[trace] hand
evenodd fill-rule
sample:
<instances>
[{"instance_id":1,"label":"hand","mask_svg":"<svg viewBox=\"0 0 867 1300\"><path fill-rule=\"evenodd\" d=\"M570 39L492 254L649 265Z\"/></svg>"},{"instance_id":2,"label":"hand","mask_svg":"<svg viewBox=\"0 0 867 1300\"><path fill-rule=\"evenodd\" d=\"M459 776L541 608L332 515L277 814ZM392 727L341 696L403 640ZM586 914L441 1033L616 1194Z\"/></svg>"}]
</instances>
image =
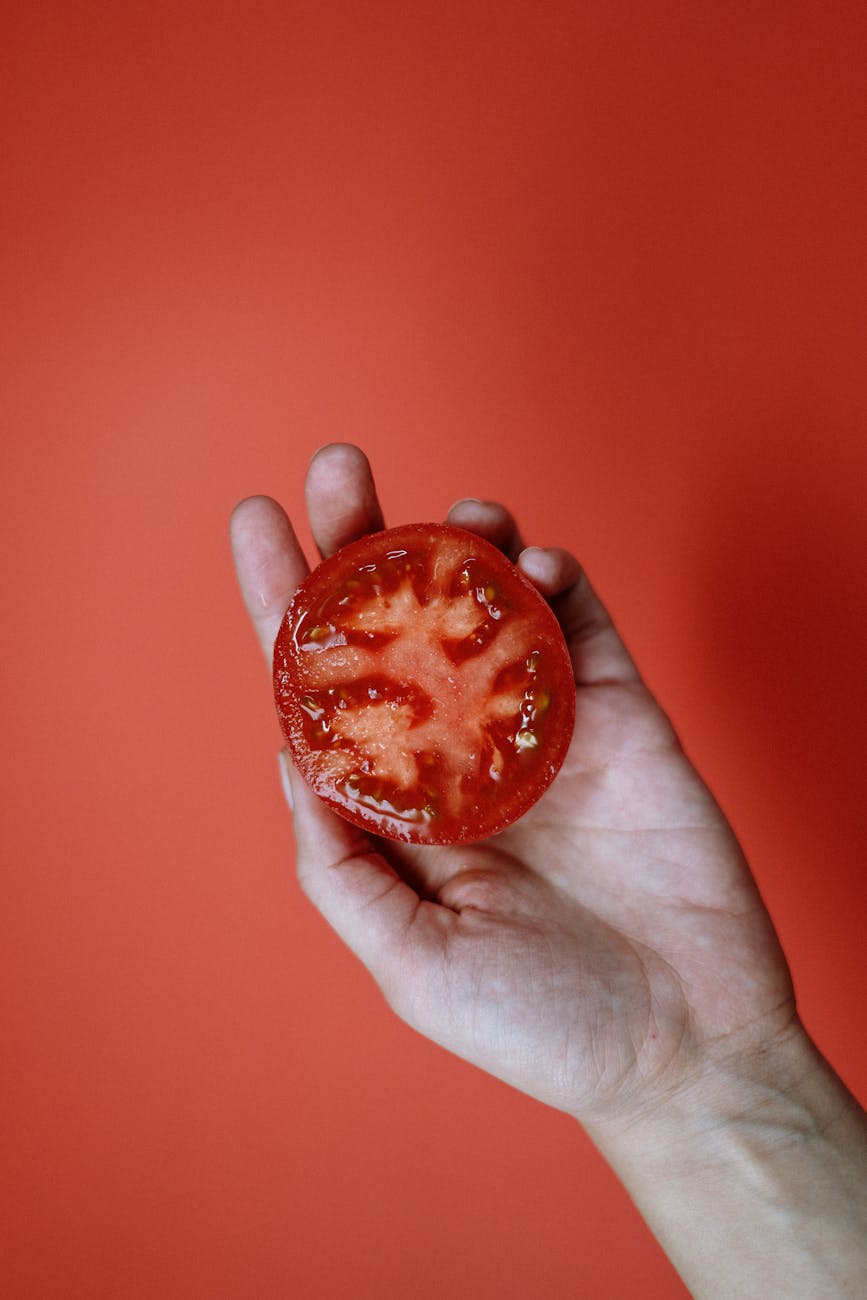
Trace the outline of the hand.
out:
<instances>
[{"instance_id":1,"label":"hand","mask_svg":"<svg viewBox=\"0 0 867 1300\"><path fill-rule=\"evenodd\" d=\"M563 768L541 800L516 823L487 842L454 847L408 846L369 837L328 810L281 755L287 795L294 810L299 878L309 897L371 971L395 1012L424 1034L504 1080L579 1119L618 1173L694 1296L725 1300L765 1294L810 1300L857 1295L867 1270L867 1122L857 1103L812 1045L798 1020L786 962L732 830L686 756L576 560L560 549L524 548L513 519L502 505L465 501L453 506L448 519L498 544L550 601L563 627L574 667L577 706L574 736ZM308 567L285 513L272 499L259 497L241 501L232 518L232 541L241 588L269 665L278 625ZM307 475L307 499L312 533L323 557L383 523L368 463L358 448L333 444L315 455Z\"/></svg>"},{"instance_id":2,"label":"hand","mask_svg":"<svg viewBox=\"0 0 867 1300\"><path fill-rule=\"evenodd\" d=\"M308 895L374 975L394 1010L417 1030L515 1086L592 1124L628 1119L700 1079L718 1058L751 1050L788 1033L795 1021L792 988L779 945L732 831L680 747L673 729L645 685L578 563L562 549L525 549L514 521L501 505L465 501L453 507L448 519L498 544L552 603L569 645L575 673L578 713L567 760L550 790L521 820L488 842L454 847L405 846L367 836L331 812L289 768L301 882ZM268 662L286 605L308 569L290 525L278 504L265 497L242 501L233 515L232 538L241 587ZM319 452L308 471L307 498L312 532L323 557L383 523L367 460L352 446L332 445Z\"/></svg>"}]
</instances>

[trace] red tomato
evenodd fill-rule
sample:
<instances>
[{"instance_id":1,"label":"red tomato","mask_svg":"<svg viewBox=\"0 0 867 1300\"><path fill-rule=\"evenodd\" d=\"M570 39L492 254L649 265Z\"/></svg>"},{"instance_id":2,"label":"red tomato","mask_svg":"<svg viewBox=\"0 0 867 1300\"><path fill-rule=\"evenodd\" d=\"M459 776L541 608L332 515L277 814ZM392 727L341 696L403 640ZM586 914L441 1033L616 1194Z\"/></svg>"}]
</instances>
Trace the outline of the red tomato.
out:
<instances>
[{"instance_id":1,"label":"red tomato","mask_svg":"<svg viewBox=\"0 0 867 1300\"><path fill-rule=\"evenodd\" d=\"M562 632L548 604L500 551L474 534L446 525L416 523L365 536L324 561L300 586L284 618L275 646L274 679L279 716L296 765L315 792L346 819L378 835L414 843L445 844L479 840L507 827L543 794L562 764L572 733L575 710L574 678Z\"/></svg>"}]
</instances>

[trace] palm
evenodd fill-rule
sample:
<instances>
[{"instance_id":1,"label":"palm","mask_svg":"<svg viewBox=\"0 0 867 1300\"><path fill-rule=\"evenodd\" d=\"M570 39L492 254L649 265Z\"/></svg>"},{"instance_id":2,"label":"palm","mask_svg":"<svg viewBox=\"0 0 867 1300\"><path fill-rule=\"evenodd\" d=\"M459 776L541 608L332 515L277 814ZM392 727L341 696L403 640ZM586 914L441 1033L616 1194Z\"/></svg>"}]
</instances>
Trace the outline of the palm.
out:
<instances>
[{"instance_id":1,"label":"palm","mask_svg":"<svg viewBox=\"0 0 867 1300\"><path fill-rule=\"evenodd\" d=\"M793 1013L792 991L782 955L732 831L682 751L669 724L645 687L586 581L565 582L570 557L557 556L549 593L571 645L578 683L576 728L566 763L546 796L517 823L489 841L471 846L419 847L374 840L334 816L294 779L299 874L313 900L374 973L394 1009L421 1032L535 1096L589 1119L626 1111L653 1092L686 1084L701 1053L782 1027ZM238 572L267 654L290 592L303 575L303 561L285 517L260 503L249 510L250 533L235 529ZM365 465L350 457L347 484L360 503L342 541L378 525L375 497L362 492ZM336 546L324 523L326 496L314 479L310 499L311 524L325 554ZM334 481L334 454L323 473L323 485Z\"/></svg>"},{"instance_id":2,"label":"palm","mask_svg":"<svg viewBox=\"0 0 867 1300\"><path fill-rule=\"evenodd\" d=\"M469 847L413 849L370 843L439 910L451 909L447 925L424 904L416 911L399 973L387 989L393 1007L418 1029L522 1089L565 1109L601 1115L647 1098L648 1086L671 1087L686 1081L697 1049L752 1029L775 1027L791 1014L792 993L784 961L733 834L706 788L683 755L664 716L640 684L579 688L576 734L563 770L546 796L518 823L490 841Z\"/></svg>"}]
</instances>

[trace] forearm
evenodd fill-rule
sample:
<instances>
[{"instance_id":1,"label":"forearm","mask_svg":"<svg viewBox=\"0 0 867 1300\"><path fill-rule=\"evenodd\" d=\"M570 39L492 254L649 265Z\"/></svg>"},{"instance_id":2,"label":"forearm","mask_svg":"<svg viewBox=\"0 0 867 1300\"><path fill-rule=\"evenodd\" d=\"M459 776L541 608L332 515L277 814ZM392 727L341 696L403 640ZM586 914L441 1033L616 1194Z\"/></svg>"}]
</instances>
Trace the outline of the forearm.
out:
<instances>
[{"instance_id":1,"label":"forearm","mask_svg":"<svg viewBox=\"0 0 867 1300\"><path fill-rule=\"evenodd\" d=\"M629 1125L594 1129L592 1135L623 1181L645 1219L694 1296L704 1300L744 1300L785 1296L787 1300L821 1300L864 1296L867 1283L867 1117L805 1035L799 1030L783 1046L753 1060L747 1073L734 1063L720 1066L677 1099Z\"/></svg>"}]
</instances>

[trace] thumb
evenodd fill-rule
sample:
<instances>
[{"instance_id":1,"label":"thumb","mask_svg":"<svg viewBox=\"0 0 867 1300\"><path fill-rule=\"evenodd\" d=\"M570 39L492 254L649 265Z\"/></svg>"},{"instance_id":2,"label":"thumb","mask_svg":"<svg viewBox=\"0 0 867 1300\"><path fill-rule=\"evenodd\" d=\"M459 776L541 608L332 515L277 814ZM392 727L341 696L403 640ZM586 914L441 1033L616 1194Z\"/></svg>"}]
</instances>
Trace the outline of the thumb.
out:
<instances>
[{"instance_id":1,"label":"thumb","mask_svg":"<svg viewBox=\"0 0 867 1300\"><path fill-rule=\"evenodd\" d=\"M372 838L334 813L311 789L296 770L287 748L278 755L286 800L292 810L296 845L296 871L303 891L349 947L361 959L381 985L388 984L398 956L411 934L416 938L423 909L429 907L382 856Z\"/></svg>"}]
</instances>

